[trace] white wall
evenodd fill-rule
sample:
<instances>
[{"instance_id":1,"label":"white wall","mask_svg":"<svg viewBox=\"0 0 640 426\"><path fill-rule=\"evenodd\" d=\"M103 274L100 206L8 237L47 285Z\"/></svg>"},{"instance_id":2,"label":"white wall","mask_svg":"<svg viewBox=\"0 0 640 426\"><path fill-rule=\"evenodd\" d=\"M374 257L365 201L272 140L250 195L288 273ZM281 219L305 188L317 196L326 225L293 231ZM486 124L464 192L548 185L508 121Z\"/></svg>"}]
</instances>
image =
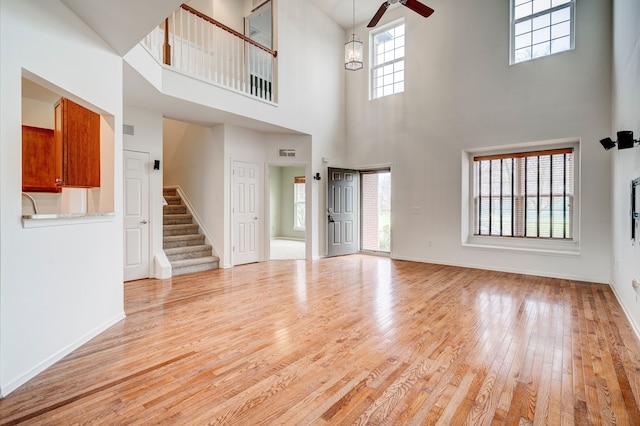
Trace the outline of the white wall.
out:
<instances>
[{"instance_id":1,"label":"white wall","mask_svg":"<svg viewBox=\"0 0 640 426\"><path fill-rule=\"evenodd\" d=\"M393 163L392 257L601 282L608 282L610 274L609 165L603 161L598 140L610 130L610 1L577 1L576 50L509 67L509 2L505 0L441 2L428 20L402 7L389 9L379 26L406 15L406 60L405 93L368 101L368 62L363 70L349 74L347 81L348 133L348 159L353 167ZM554 256L468 248L461 245L461 152L468 149L570 137L580 138L582 156L580 256ZM359 28L360 38L369 46L366 29ZM413 207L419 207L421 214L410 214Z\"/></svg>"},{"instance_id":2,"label":"white wall","mask_svg":"<svg viewBox=\"0 0 640 426\"><path fill-rule=\"evenodd\" d=\"M125 105L123 123L134 127L134 135L123 135L123 147L127 150L149 153L150 161L160 160L160 171L153 170L150 175L150 227L151 265L150 276L158 278L168 278L167 274L162 270L161 265L164 260L163 243L163 196L163 171L164 166L163 155L163 134L162 130L163 120L161 113L148 111Z\"/></svg>"},{"instance_id":3,"label":"white wall","mask_svg":"<svg viewBox=\"0 0 640 426\"><path fill-rule=\"evenodd\" d=\"M270 228L269 232L270 238L276 238L280 236L281 232L280 227L281 222L280 220L281 204L282 174L282 167L270 166L269 169L269 195Z\"/></svg>"},{"instance_id":4,"label":"white wall","mask_svg":"<svg viewBox=\"0 0 640 426\"><path fill-rule=\"evenodd\" d=\"M25 76L48 88L113 118L113 129L122 129L122 60L96 35L58 1L4 0L0 3L0 83L2 120L0 124L0 202L2 206L0 224L0 389L3 396L123 317L123 251L121 215L106 221L24 229L21 222L21 78ZM121 132L116 132L114 147L114 184L115 212L120 213L122 209Z\"/></svg>"},{"instance_id":5,"label":"white wall","mask_svg":"<svg viewBox=\"0 0 640 426\"><path fill-rule=\"evenodd\" d=\"M601 151L602 161L613 161L613 183L611 188L612 206L612 233L613 245L612 266L612 285L618 297L635 327L636 331L640 336L640 309L639 292L632 289L631 284L633 279L640 281L640 241L633 246L630 239L630 180L640 177L640 147L620 151L615 148L608 152ZM640 138L640 25L640 3L636 0L615 0L613 16L614 51L613 60L613 118L610 132L605 132L602 137L610 136L615 140L616 132L622 130L632 130L636 139Z\"/></svg>"},{"instance_id":6,"label":"white wall","mask_svg":"<svg viewBox=\"0 0 640 426\"><path fill-rule=\"evenodd\" d=\"M189 0L186 4L193 8L243 34L244 34L244 20L243 18L244 2L237 0Z\"/></svg>"}]
</instances>

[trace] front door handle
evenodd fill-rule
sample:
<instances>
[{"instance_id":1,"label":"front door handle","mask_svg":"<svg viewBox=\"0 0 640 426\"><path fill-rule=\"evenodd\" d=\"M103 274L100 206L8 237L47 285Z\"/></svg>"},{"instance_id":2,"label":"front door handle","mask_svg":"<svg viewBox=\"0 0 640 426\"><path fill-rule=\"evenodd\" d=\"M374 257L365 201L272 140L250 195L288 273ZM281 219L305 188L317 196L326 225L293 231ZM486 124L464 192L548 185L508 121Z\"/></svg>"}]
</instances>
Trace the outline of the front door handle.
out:
<instances>
[{"instance_id":1,"label":"front door handle","mask_svg":"<svg viewBox=\"0 0 640 426\"><path fill-rule=\"evenodd\" d=\"M328 220L330 223L334 223L335 222L332 216L333 215L328 215Z\"/></svg>"},{"instance_id":2,"label":"front door handle","mask_svg":"<svg viewBox=\"0 0 640 426\"><path fill-rule=\"evenodd\" d=\"M144 220L140 221L140 224L146 224L149 222L147 220Z\"/></svg>"}]
</instances>

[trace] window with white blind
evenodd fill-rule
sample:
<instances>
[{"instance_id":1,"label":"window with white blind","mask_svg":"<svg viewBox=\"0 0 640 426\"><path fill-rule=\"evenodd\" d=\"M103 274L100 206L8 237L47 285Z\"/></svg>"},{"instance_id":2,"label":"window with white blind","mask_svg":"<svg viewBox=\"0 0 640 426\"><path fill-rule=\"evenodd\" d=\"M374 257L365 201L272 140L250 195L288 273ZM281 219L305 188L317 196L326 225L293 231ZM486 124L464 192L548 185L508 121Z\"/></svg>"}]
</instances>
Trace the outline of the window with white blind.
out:
<instances>
[{"instance_id":1,"label":"window with white blind","mask_svg":"<svg viewBox=\"0 0 640 426\"><path fill-rule=\"evenodd\" d=\"M573 148L549 150L498 155L478 156L474 157L474 234L509 237L573 239L572 209L573 205Z\"/></svg>"},{"instance_id":2,"label":"window with white blind","mask_svg":"<svg viewBox=\"0 0 640 426\"><path fill-rule=\"evenodd\" d=\"M464 215L469 221L464 232L468 235L463 243L471 245L476 244L514 248L578 252L578 187L578 166L579 144L574 142L563 144L542 144L519 150L515 147L505 152L469 152L464 161L468 161L469 179L468 188L463 191L469 197L468 210Z\"/></svg>"},{"instance_id":3,"label":"window with white blind","mask_svg":"<svg viewBox=\"0 0 640 426\"><path fill-rule=\"evenodd\" d=\"M574 18L575 10L575 0L511 0L511 64L517 63L569 50L574 48L575 22Z\"/></svg>"}]
</instances>

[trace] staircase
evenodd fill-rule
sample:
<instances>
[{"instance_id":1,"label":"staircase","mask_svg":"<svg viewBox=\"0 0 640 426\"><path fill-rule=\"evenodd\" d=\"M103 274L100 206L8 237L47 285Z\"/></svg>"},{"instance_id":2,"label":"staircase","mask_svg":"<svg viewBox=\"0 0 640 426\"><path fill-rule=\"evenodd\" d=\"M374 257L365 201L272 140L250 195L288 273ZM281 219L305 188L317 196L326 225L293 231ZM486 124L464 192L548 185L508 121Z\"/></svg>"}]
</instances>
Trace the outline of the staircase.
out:
<instances>
[{"instance_id":1,"label":"staircase","mask_svg":"<svg viewBox=\"0 0 640 426\"><path fill-rule=\"evenodd\" d=\"M179 196L175 187L165 187L163 191L164 197L168 204L163 207L163 245L164 251L172 266L172 276L217 269L219 264L219 258L212 255L212 246L205 243L205 236L199 233L199 226L193 222L193 218Z\"/></svg>"}]
</instances>

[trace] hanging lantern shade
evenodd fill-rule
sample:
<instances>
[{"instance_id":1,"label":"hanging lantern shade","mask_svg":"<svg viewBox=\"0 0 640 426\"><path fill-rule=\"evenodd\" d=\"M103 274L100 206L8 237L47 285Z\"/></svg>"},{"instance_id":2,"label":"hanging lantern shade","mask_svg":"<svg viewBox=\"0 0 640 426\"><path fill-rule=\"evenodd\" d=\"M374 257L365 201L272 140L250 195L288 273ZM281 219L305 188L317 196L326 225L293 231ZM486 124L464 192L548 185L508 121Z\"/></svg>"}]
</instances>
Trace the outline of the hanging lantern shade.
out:
<instances>
[{"instance_id":1,"label":"hanging lantern shade","mask_svg":"<svg viewBox=\"0 0 640 426\"><path fill-rule=\"evenodd\" d=\"M349 38L345 45L345 69L354 71L363 68L363 43L361 42L356 34L352 34Z\"/></svg>"}]
</instances>

